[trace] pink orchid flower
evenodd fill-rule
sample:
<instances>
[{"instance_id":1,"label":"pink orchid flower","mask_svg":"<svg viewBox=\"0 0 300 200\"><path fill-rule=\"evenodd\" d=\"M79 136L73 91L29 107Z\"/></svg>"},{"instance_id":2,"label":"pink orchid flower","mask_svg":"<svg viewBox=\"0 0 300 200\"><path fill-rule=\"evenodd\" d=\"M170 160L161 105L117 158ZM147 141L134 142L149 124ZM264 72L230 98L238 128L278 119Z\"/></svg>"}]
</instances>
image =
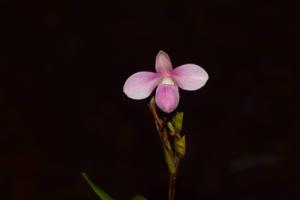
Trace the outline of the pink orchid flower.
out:
<instances>
[{"instance_id":1,"label":"pink orchid flower","mask_svg":"<svg viewBox=\"0 0 300 200\"><path fill-rule=\"evenodd\" d=\"M157 87L155 98L155 101L158 107L163 111L167 113L170 113L176 109L178 105L179 101L179 91L178 87L184 90L192 91L197 90L204 86L208 79L208 75L206 71L201 67L197 65L193 64L185 64L180 66L173 69L171 61L167 53L160 51L157 55L155 64L156 72L152 72L144 71L135 73L128 78L125 83L123 88L123 92L130 98L138 100L146 98L150 96L153 90Z\"/></svg>"}]
</instances>

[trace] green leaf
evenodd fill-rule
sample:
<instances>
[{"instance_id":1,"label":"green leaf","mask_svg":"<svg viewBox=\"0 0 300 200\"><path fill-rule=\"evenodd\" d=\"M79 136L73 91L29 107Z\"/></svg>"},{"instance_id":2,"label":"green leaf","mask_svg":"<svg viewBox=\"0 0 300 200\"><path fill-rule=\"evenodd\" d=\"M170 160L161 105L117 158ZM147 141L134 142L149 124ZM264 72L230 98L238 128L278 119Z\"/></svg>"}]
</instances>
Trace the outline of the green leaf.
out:
<instances>
[{"instance_id":1,"label":"green leaf","mask_svg":"<svg viewBox=\"0 0 300 200\"><path fill-rule=\"evenodd\" d=\"M97 195L101 200L113 200L110 196L96 185L92 182L86 174L87 173L82 172L82 175L85 180Z\"/></svg>"},{"instance_id":2,"label":"green leaf","mask_svg":"<svg viewBox=\"0 0 300 200\"><path fill-rule=\"evenodd\" d=\"M179 132L181 132L183 124L183 112L177 112L172 118L171 120L173 125L174 125L175 129Z\"/></svg>"},{"instance_id":3,"label":"green leaf","mask_svg":"<svg viewBox=\"0 0 300 200\"><path fill-rule=\"evenodd\" d=\"M146 198L140 195L135 195L132 200L148 200Z\"/></svg>"}]
</instances>

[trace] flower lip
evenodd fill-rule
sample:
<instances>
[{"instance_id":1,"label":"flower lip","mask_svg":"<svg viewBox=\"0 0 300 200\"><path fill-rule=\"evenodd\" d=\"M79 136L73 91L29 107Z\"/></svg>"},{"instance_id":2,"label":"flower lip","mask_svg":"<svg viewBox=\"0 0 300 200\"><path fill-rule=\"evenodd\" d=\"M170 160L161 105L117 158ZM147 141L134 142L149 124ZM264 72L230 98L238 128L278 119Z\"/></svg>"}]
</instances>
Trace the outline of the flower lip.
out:
<instances>
[{"instance_id":1,"label":"flower lip","mask_svg":"<svg viewBox=\"0 0 300 200\"><path fill-rule=\"evenodd\" d=\"M179 93L178 88L176 85L164 84L159 84L159 85L156 91L155 100L158 107L163 111L167 113L170 113L174 111L178 105L179 101Z\"/></svg>"}]
</instances>

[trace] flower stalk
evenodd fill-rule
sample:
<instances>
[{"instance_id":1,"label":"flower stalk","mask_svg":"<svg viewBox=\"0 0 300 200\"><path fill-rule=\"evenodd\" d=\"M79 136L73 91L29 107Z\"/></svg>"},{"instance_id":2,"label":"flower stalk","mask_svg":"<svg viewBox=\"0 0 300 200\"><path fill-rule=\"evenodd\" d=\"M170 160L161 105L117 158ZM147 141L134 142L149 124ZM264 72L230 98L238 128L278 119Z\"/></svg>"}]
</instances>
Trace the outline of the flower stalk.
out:
<instances>
[{"instance_id":1,"label":"flower stalk","mask_svg":"<svg viewBox=\"0 0 300 200\"><path fill-rule=\"evenodd\" d=\"M171 122L165 117L160 117L158 114L156 105L154 97L152 98L149 104L149 108L153 115L156 126L162 145L166 163L168 167L169 173L169 181L168 200L174 200L175 198L176 182L178 169L181 158L183 158L185 154L185 136L180 136L179 132L178 127L182 127L182 117L183 117L182 113L178 113L172 118ZM178 115L182 116L178 118Z\"/></svg>"}]
</instances>

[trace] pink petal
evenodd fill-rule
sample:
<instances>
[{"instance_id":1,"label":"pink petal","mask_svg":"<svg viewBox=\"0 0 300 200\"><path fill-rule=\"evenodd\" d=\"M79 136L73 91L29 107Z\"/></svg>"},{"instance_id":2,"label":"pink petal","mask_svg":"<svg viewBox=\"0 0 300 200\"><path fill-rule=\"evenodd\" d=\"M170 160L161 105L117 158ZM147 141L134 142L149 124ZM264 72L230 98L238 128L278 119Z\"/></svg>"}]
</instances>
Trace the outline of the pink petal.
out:
<instances>
[{"instance_id":1,"label":"pink petal","mask_svg":"<svg viewBox=\"0 0 300 200\"><path fill-rule=\"evenodd\" d=\"M176 109L178 105L179 101L179 94L178 87L174 85L166 84L160 84L157 89L155 98L157 106L163 111L167 113L170 113Z\"/></svg>"},{"instance_id":2,"label":"pink petal","mask_svg":"<svg viewBox=\"0 0 300 200\"><path fill-rule=\"evenodd\" d=\"M190 91L199 89L204 86L209 77L206 71L201 67L197 65L193 64L185 64L176 68L172 71L172 75L176 82L176 83L181 89L188 90Z\"/></svg>"},{"instance_id":3,"label":"pink petal","mask_svg":"<svg viewBox=\"0 0 300 200\"><path fill-rule=\"evenodd\" d=\"M156 57L155 68L156 66L156 71L159 72L167 72L171 70L172 70L172 64L170 59L168 55L168 54L163 51L159 51L159 52Z\"/></svg>"},{"instance_id":4,"label":"pink petal","mask_svg":"<svg viewBox=\"0 0 300 200\"><path fill-rule=\"evenodd\" d=\"M126 81L123 87L123 92L130 98L140 100L138 99L143 99L148 97L159 83L161 79L160 75L158 73L150 72L137 72L129 77Z\"/></svg>"}]
</instances>

